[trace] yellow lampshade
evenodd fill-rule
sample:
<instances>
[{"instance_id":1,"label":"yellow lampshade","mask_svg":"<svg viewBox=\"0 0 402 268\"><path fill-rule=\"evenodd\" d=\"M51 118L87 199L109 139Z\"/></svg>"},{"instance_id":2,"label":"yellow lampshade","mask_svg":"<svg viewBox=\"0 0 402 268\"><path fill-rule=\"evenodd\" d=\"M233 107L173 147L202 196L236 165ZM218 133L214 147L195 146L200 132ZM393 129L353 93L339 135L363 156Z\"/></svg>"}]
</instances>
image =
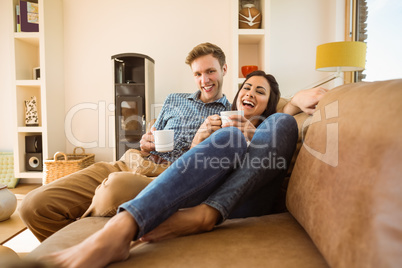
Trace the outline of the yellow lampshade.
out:
<instances>
[{"instance_id":1,"label":"yellow lampshade","mask_svg":"<svg viewBox=\"0 0 402 268\"><path fill-rule=\"evenodd\" d=\"M321 71L335 72L338 71L359 71L364 70L365 66L366 50L366 44L362 42L344 41L346 42L337 42L322 44L317 47L316 60L316 70Z\"/></svg>"}]
</instances>

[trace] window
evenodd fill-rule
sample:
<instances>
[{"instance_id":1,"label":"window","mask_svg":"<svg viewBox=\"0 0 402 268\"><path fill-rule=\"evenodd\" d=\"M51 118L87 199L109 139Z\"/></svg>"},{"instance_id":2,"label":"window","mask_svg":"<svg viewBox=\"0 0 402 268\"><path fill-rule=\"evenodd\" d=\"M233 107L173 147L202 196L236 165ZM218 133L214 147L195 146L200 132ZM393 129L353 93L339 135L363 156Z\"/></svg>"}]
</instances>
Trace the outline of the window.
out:
<instances>
[{"instance_id":1,"label":"window","mask_svg":"<svg viewBox=\"0 0 402 268\"><path fill-rule=\"evenodd\" d=\"M402 1L398 0L347 0L346 4L350 9L355 11L348 14L355 14L355 16L352 15L352 34L347 33L346 40L362 41L367 43L366 68L363 72L355 72L354 81L373 81L402 78L402 35L399 30L402 24ZM350 16L347 20L348 27L350 23Z\"/></svg>"}]
</instances>

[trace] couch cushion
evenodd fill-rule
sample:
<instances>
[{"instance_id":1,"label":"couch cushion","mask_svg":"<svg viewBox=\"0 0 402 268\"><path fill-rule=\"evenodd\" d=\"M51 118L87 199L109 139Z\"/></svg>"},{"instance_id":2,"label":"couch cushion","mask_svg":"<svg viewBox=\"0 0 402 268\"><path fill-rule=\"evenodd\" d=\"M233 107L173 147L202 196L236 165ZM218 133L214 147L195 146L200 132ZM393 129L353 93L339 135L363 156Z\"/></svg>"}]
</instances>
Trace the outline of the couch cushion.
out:
<instances>
[{"instance_id":1,"label":"couch cushion","mask_svg":"<svg viewBox=\"0 0 402 268\"><path fill-rule=\"evenodd\" d=\"M378 82L349 84L332 90L321 100L311 120L311 124L291 177L287 195L287 205L289 210L305 229L329 264L334 267L388 267L402 265L402 181L400 177L402 173L402 119L402 79Z\"/></svg>"},{"instance_id":2,"label":"couch cushion","mask_svg":"<svg viewBox=\"0 0 402 268\"><path fill-rule=\"evenodd\" d=\"M301 148L304 138L308 129L309 123L311 119L311 116L303 112L294 115L298 128L298 138L296 146L296 149L294 153L290 164L288 170L286 177L285 177L280 190L275 200L275 203L273 209L273 213L281 213L287 211L286 204L286 196L288 184L295 163L299 152ZM283 108L290 100L282 98L280 98L277 108L278 111L281 111Z\"/></svg>"},{"instance_id":3,"label":"couch cushion","mask_svg":"<svg viewBox=\"0 0 402 268\"><path fill-rule=\"evenodd\" d=\"M163 242L141 244L131 250L131 255L127 261L114 264L113 267L247 267L329 267L303 229L288 212L274 215L253 218L228 220L213 231L206 233L162 241ZM66 227L53 235L46 240L27 257L34 258L74 245L99 229L107 222L108 218L90 217L78 221Z\"/></svg>"}]
</instances>

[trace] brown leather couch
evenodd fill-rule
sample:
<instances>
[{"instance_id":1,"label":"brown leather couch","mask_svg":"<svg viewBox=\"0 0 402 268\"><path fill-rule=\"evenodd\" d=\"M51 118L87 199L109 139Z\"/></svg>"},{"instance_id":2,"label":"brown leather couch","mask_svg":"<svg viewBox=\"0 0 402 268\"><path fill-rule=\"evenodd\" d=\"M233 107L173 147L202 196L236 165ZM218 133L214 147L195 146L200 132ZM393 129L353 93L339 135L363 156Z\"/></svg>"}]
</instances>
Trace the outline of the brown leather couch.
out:
<instances>
[{"instance_id":1,"label":"brown leather couch","mask_svg":"<svg viewBox=\"0 0 402 268\"><path fill-rule=\"evenodd\" d=\"M331 90L320 102L313 116L308 118L302 114L297 115L302 143L288 186L286 201L288 212L252 218L229 220L207 233L178 238L156 243L142 244L132 249L128 261L112 264L111 267L377 267L402 267L402 89L402 79L378 82L349 84ZM49 238L27 257L36 257L74 245L100 228L107 222L108 218L93 217L80 220L66 227ZM309 126L307 133L301 134Z\"/></svg>"}]
</instances>

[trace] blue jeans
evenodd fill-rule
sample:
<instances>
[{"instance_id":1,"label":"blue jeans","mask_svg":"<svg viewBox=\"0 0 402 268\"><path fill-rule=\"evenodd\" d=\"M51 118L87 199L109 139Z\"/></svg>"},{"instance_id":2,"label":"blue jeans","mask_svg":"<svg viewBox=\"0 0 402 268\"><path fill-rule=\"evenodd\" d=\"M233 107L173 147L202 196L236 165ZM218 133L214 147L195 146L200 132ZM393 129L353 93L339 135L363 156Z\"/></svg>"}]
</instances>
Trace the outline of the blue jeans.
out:
<instances>
[{"instance_id":1,"label":"blue jeans","mask_svg":"<svg viewBox=\"0 0 402 268\"><path fill-rule=\"evenodd\" d=\"M245 217L265 214L269 211L273 201L273 195L278 192L282 181L285 176L296 145L297 137L297 125L293 117L285 114L274 114L261 123L256 131L249 147L248 147L244 136L239 129L232 127L224 128L215 132L207 139L175 161L172 165L150 184L135 198L121 205L119 211L126 210L134 217L139 227L138 238L152 230L168 218L179 209L199 205L203 202L217 209L225 220L233 210L233 216Z\"/></svg>"},{"instance_id":2,"label":"blue jeans","mask_svg":"<svg viewBox=\"0 0 402 268\"><path fill-rule=\"evenodd\" d=\"M204 203L216 209L221 213L223 222L226 218L240 218L265 215L270 214L273 209L275 199L279 193L296 147L298 136L298 130L296 121L291 115L276 113L265 120L259 125L254 135L241 166L232 172L221 186L202 203Z\"/></svg>"}]
</instances>

